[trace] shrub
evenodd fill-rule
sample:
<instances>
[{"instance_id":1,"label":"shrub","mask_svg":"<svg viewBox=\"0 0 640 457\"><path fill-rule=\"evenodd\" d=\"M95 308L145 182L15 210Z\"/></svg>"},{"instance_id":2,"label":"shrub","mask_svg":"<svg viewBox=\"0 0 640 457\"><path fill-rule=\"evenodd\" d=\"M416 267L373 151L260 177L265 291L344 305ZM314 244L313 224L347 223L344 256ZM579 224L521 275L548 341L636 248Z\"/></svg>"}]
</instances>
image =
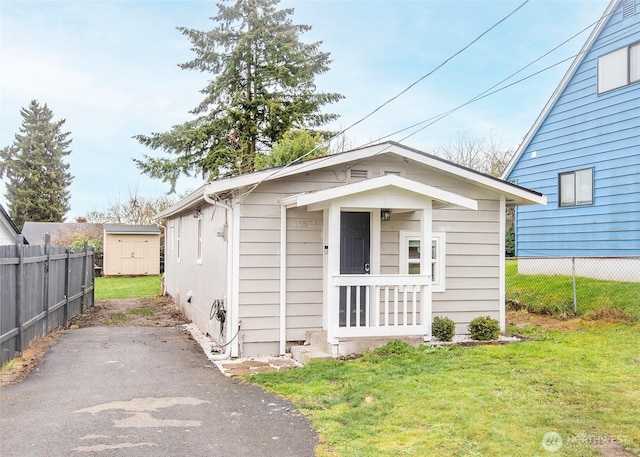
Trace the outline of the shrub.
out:
<instances>
[{"instance_id":1,"label":"shrub","mask_svg":"<svg viewBox=\"0 0 640 457\"><path fill-rule=\"evenodd\" d=\"M485 341L497 339L500 333L500 327L498 321L488 316L483 316L472 319L468 326L468 330L471 338L475 340Z\"/></svg>"},{"instance_id":2,"label":"shrub","mask_svg":"<svg viewBox=\"0 0 640 457\"><path fill-rule=\"evenodd\" d=\"M399 355L409 354L415 352L415 348L403 341L399 340L391 340L385 345L374 350L373 353L380 356Z\"/></svg>"},{"instance_id":3,"label":"shrub","mask_svg":"<svg viewBox=\"0 0 640 457\"><path fill-rule=\"evenodd\" d=\"M447 342L452 341L453 337L455 333L455 324L453 320L447 317L437 316L433 319L432 328L432 333L438 340Z\"/></svg>"}]
</instances>

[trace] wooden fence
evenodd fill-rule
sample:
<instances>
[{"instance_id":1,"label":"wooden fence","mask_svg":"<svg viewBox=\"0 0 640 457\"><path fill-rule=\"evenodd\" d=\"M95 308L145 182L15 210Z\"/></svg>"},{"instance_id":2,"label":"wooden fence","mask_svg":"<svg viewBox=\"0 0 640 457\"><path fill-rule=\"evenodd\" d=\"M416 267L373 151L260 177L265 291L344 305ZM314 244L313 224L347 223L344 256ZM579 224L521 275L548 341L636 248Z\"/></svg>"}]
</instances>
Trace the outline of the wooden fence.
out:
<instances>
[{"instance_id":1,"label":"wooden fence","mask_svg":"<svg viewBox=\"0 0 640 457\"><path fill-rule=\"evenodd\" d=\"M66 247L50 246L50 238L47 234L45 245L24 245L19 234L14 245L0 246L0 364L3 365L30 346L34 340L59 327L65 326L70 320L94 304L94 251L86 246L77 252Z\"/></svg>"}]
</instances>

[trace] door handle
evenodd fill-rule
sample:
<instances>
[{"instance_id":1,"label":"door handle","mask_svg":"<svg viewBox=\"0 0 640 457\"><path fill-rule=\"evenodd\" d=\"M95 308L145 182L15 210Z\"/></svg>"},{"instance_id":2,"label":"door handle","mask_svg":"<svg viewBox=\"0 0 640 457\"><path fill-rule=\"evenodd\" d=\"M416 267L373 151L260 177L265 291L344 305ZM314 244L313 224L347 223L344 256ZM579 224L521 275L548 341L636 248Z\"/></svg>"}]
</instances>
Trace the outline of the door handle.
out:
<instances>
[{"instance_id":1,"label":"door handle","mask_svg":"<svg viewBox=\"0 0 640 457\"><path fill-rule=\"evenodd\" d=\"M365 263L364 265L364 269L365 273L369 273L370 271L370 265L369 263Z\"/></svg>"}]
</instances>

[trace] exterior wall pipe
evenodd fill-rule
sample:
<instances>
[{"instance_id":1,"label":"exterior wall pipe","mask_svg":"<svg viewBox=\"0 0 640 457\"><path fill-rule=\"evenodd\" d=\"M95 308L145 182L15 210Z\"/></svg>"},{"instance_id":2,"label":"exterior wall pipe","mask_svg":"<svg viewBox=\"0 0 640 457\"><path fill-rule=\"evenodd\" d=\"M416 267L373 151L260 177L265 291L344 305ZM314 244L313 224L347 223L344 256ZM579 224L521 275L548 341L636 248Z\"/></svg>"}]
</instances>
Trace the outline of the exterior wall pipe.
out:
<instances>
[{"instance_id":1,"label":"exterior wall pipe","mask_svg":"<svg viewBox=\"0 0 640 457\"><path fill-rule=\"evenodd\" d=\"M286 349L286 293L287 289L286 276L287 264L286 260L287 252L287 224L286 220L287 216L287 209L285 205L281 205L280 214L280 298L279 308L280 313L279 320L279 349L280 355L285 355Z\"/></svg>"},{"instance_id":2,"label":"exterior wall pipe","mask_svg":"<svg viewBox=\"0 0 640 457\"><path fill-rule=\"evenodd\" d=\"M236 302L238 294L234 292L235 279L234 266L238 264L234 260L236 256L236 251L233 247L235 241L234 232L236 228L233 206L224 203L214 199L205 192L203 195L205 202L214 206L222 208L227 211L227 217L231 213L230 223L228 228L227 249L227 275L228 281L227 286L227 297L231 304L229 309L230 313L230 322L238 321L238 307ZM212 360L225 360L232 356L237 356L237 342L226 345L225 353L217 356L211 356ZM229 325L227 332L235 326ZM230 333L229 337L234 336Z\"/></svg>"}]
</instances>

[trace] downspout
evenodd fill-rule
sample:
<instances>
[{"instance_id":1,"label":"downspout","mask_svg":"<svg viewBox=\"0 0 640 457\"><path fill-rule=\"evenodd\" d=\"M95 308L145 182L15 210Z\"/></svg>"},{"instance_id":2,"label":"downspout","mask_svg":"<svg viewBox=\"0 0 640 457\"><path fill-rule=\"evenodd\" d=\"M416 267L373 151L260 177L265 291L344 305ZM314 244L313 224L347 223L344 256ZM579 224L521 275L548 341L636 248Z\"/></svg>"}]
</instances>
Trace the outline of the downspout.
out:
<instances>
[{"instance_id":1,"label":"downspout","mask_svg":"<svg viewBox=\"0 0 640 457\"><path fill-rule=\"evenodd\" d=\"M506 198L504 194L500 195L499 208L499 289L499 319L500 327L502 332L506 332L506 250Z\"/></svg>"},{"instance_id":2,"label":"downspout","mask_svg":"<svg viewBox=\"0 0 640 457\"><path fill-rule=\"evenodd\" d=\"M280 213L280 309L279 326L280 324L279 341L279 349L280 355L285 355L286 349L286 295L287 291L286 276L287 264L286 260L287 252L286 246L287 242L287 237L286 222L287 210L286 206L282 203Z\"/></svg>"}]
</instances>

